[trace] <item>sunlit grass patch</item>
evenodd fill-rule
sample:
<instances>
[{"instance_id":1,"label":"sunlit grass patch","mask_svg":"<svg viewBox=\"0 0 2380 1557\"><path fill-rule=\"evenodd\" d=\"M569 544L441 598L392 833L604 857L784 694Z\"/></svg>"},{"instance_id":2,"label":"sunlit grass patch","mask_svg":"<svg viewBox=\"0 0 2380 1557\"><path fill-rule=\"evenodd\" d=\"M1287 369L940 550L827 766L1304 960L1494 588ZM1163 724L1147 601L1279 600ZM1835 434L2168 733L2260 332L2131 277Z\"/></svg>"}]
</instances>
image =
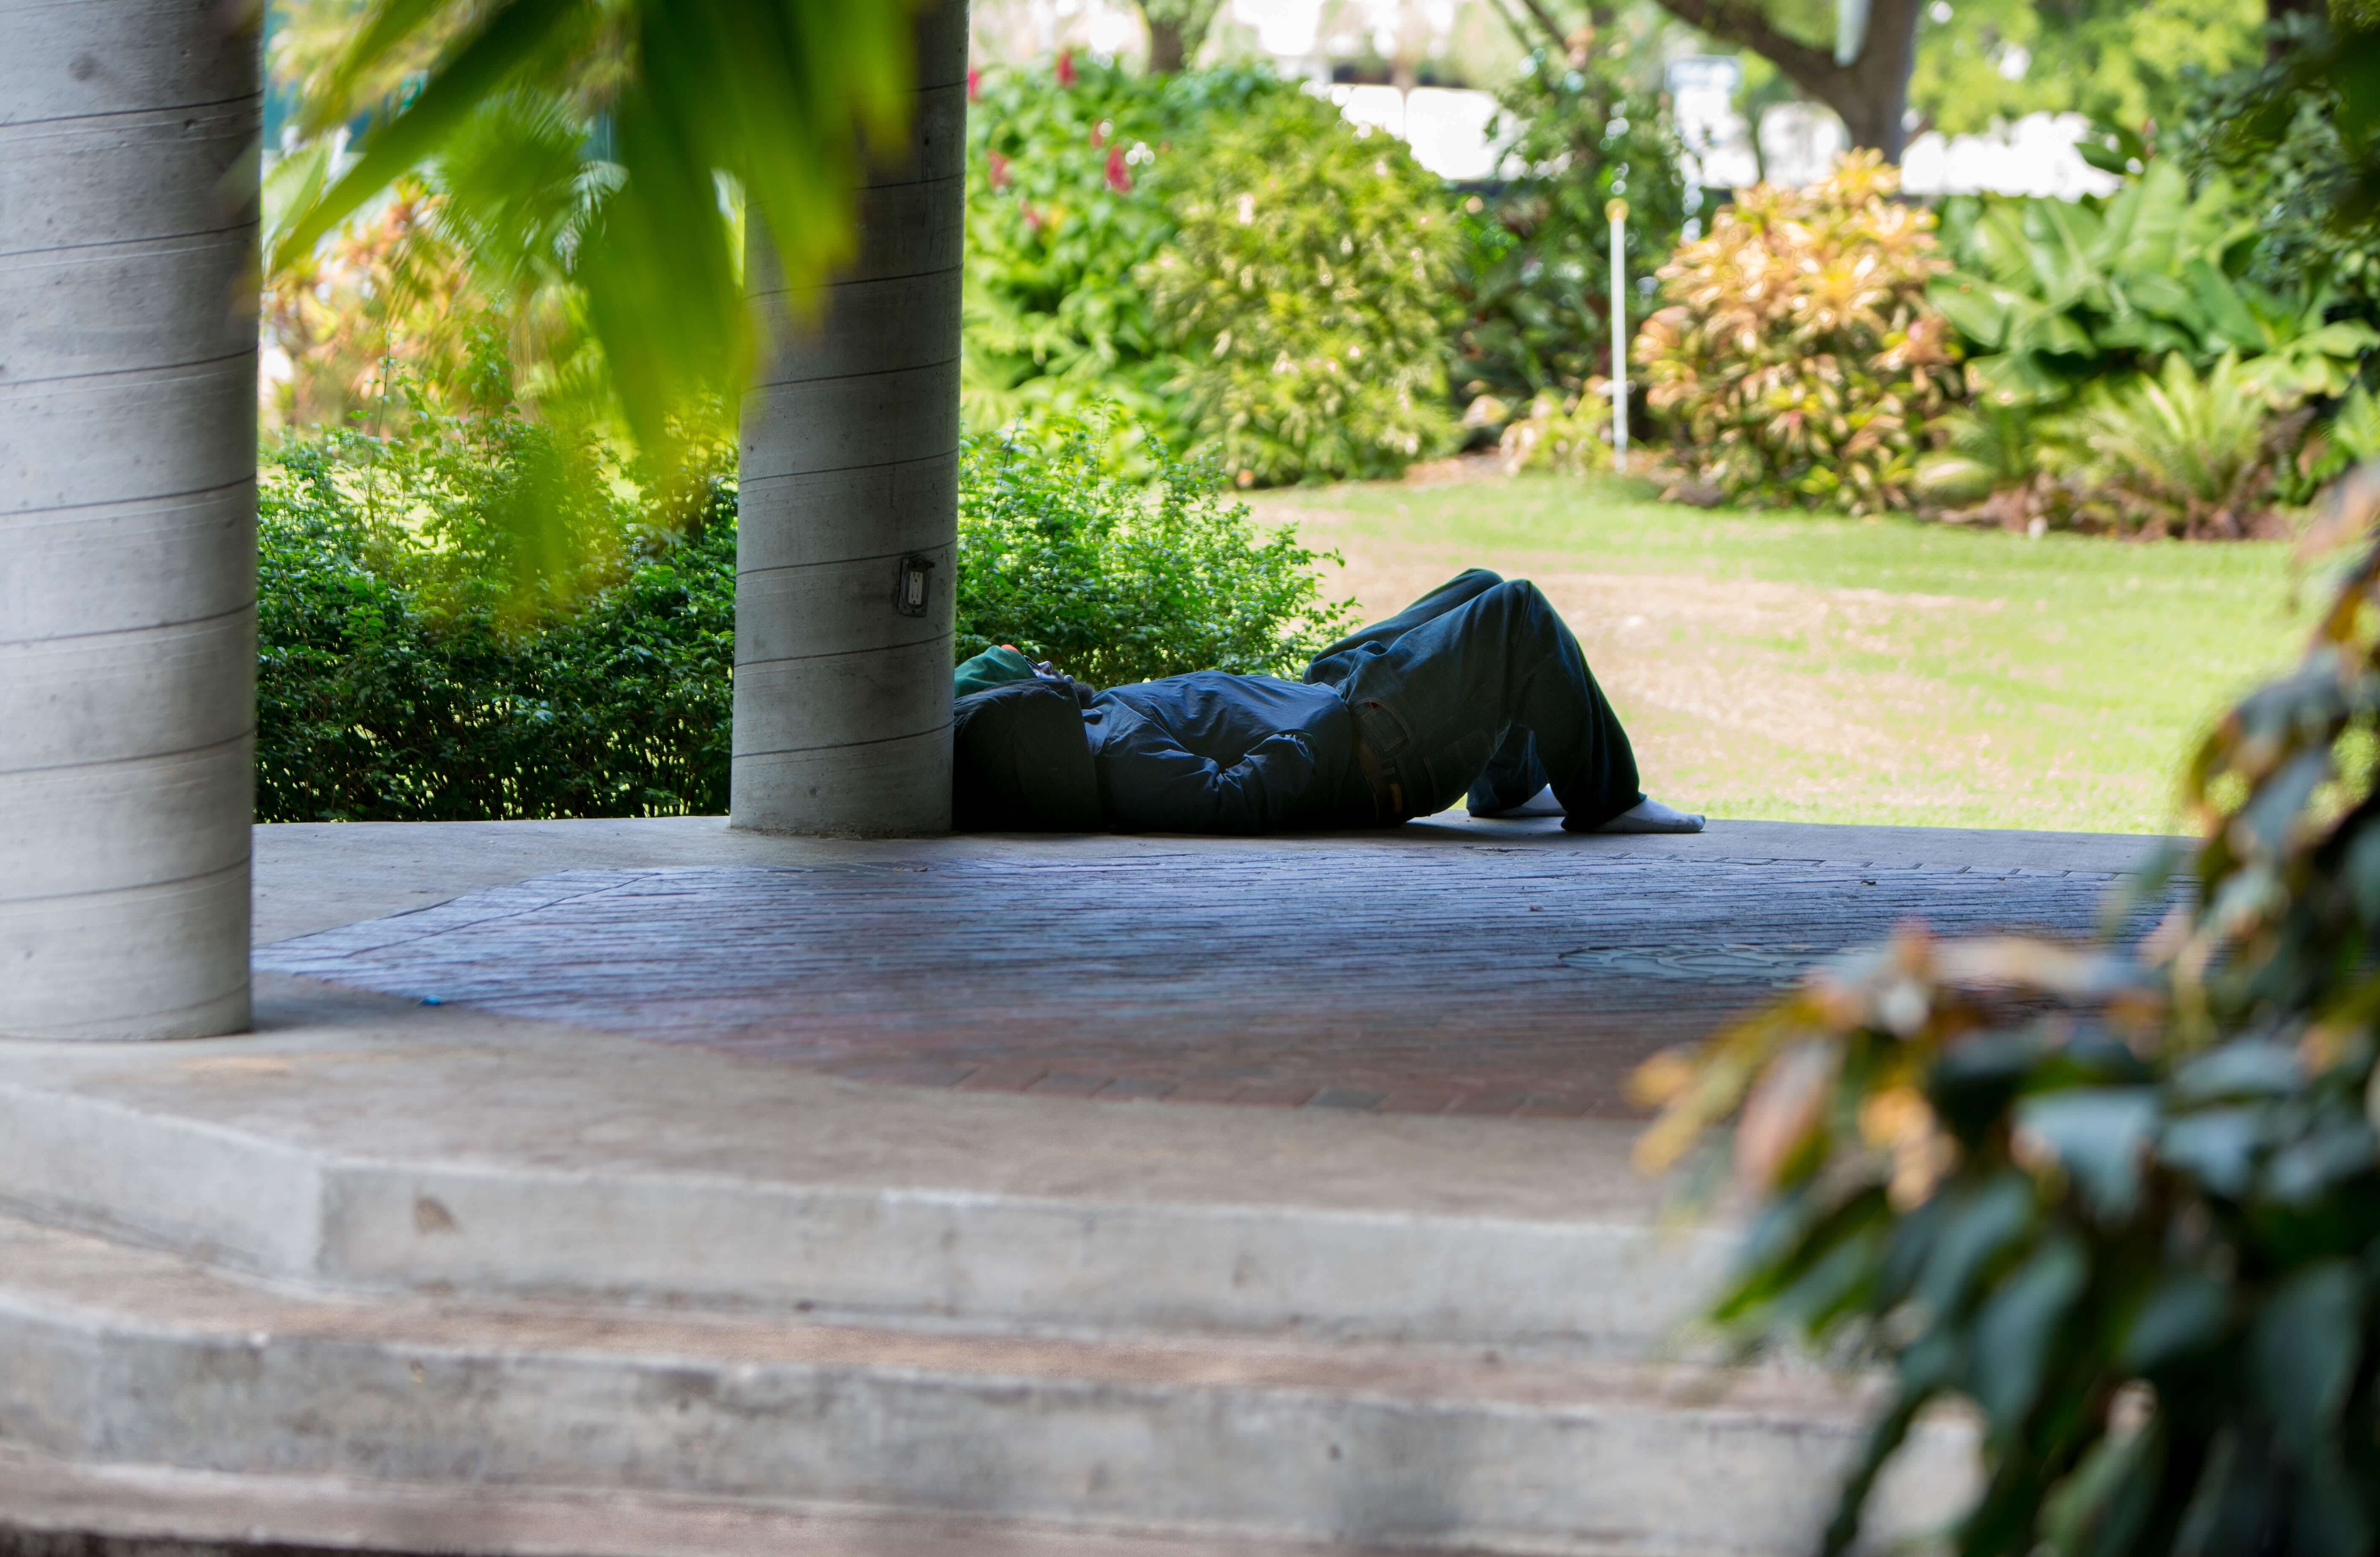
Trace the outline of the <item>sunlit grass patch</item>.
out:
<instances>
[{"instance_id":1,"label":"sunlit grass patch","mask_svg":"<svg viewBox=\"0 0 2380 1557\"><path fill-rule=\"evenodd\" d=\"M2174 827L2174 780L2190 741L2235 694L2292 658L2306 624L2289 612L2288 548L2276 543L2137 543L2053 534L2039 539L1895 518L1858 520L1664 505L1641 482L1524 478L1424 485L1377 484L1282 492L1258 501L1262 519L1297 518L1306 544L1342 550L1349 566L1325 590L1356 594L1369 615L1384 614L1463 566L1535 578L1572 623L1636 738L1648 788L1664 798L1717 815L1852 822L2161 833Z\"/></svg>"}]
</instances>

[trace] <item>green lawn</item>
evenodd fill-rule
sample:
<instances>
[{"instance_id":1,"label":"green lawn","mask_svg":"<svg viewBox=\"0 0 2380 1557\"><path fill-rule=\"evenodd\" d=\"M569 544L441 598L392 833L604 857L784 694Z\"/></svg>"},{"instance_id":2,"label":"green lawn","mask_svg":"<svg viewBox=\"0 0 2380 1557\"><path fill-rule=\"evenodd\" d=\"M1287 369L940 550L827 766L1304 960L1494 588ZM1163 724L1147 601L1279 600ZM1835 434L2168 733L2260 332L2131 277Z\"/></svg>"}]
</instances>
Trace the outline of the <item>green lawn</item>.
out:
<instances>
[{"instance_id":1,"label":"green lawn","mask_svg":"<svg viewBox=\"0 0 2380 1557\"><path fill-rule=\"evenodd\" d=\"M1342 551L1349 566L1325 581L1379 615L1466 565L1536 579L1572 623L1634 736L1648 790L1671 802L1729 817L2120 832L2163 832L2174 825L2174 776L2195 735L2236 693L2292 660L2308 615L2290 609L2289 552L2282 544L2141 544L2057 535L2038 539L1895 519L1861 521L1663 505L1638 483L1527 478L1289 491L1258 497L1260 518L1296 521L1310 543Z\"/></svg>"}]
</instances>

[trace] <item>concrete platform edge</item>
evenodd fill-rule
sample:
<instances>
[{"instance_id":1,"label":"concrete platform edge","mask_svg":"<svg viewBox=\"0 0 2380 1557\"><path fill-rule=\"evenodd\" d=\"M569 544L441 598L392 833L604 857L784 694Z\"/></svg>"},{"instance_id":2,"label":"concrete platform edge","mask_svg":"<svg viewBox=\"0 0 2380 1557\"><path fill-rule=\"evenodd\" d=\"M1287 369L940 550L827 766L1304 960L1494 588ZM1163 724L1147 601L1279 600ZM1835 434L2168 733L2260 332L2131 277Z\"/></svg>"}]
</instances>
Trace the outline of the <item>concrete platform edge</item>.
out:
<instances>
[{"instance_id":1,"label":"concrete platform edge","mask_svg":"<svg viewBox=\"0 0 2380 1557\"><path fill-rule=\"evenodd\" d=\"M1373 1557L1369 1551L1303 1541L1267 1541L1238 1534L1095 1528L848 1506L790 1507L656 1495L475 1490L423 1484L370 1483L349 1478L246 1475L145 1465L82 1466L0 1445L0 1557L310 1557L317 1552L384 1554L388 1557Z\"/></svg>"},{"instance_id":2,"label":"concrete platform edge","mask_svg":"<svg viewBox=\"0 0 2380 1557\"><path fill-rule=\"evenodd\" d=\"M1856 1444L1865 1393L1804 1374L1509 1362L1479 1350L1180 1341L1088 1344L516 1307L320 1300L254 1288L161 1256L0 1222L0 1445L119 1480L148 1466L298 1488L325 1479L376 1491L439 1484L463 1510L564 1499L693 1499L794 1514L820 1504L908 1510L924 1515L1340 1544L1599 1557L1788 1557L1815 1535L1840 1467ZM1928 1425L1879 1498L1879 1536L1925 1528L1956 1503L1971 1439L1956 1422ZM23 1521L23 1499L8 1495L0 1514ZM295 1527L275 1539L321 1541Z\"/></svg>"}]
</instances>

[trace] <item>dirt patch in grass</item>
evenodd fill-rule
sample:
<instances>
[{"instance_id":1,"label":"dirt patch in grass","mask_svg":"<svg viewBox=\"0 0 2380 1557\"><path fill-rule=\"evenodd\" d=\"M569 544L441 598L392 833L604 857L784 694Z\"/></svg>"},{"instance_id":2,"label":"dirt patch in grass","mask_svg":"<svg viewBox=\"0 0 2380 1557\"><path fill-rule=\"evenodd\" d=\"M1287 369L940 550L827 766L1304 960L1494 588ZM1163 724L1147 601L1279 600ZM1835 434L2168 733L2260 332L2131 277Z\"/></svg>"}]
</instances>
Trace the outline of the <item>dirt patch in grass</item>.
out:
<instances>
[{"instance_id":1,"label":"dirt patch in grass","mask_svg":"<svg viewBox=\"0 0 2380 1557\"><path fill-rule=\"evenodd\" d=\"M1913 752L1908 731L1929 718L1942 689L1928 676L1891 665L1900 645L1914 635L1972 629L1972 619L1999 612L2004 603L1937 594L1817 588L1757 580L1584 572L1540 567L1524 569L1577 632L1592 667L1633 730L1648 788L1720 814L1747 815L1860 803L1891 814L1909 810L1895 795L1953 786L1968 800L2024 783L1987 730L1961 731L1950 744ZM1390 563L1360 567L1351 556L1347 578L1368 619L1387 614L1450 577L1442 566Z\"/></svg>"},{"instance_id":2,"label":"dirt patch in grass","mask_svg":"<svg viewBox=\"0 0 2380 1557\"><path fill-rule=\"evenodd\" d=\"M1367 620L1388 614L1470 565L1536 581L1570 622L1633 734L1648 789L1672 802L1732 817L2118 832L2166 831L2172 823L2173 773L2203 720L2256 674L2285 662L2296 631L2278 613L2280 560L2241 548L2119 546L2050 552L2017 537L1944 538L1935 527L1777 523L1619 500L1609 487L1470 480L1456 489L1382 486L1283 494L1260 505L1266 522L1296 521L1309 543L1342 551L1347 567L1325 572L1328 590L1358 600Z\"/></svg>"}]
</instances>

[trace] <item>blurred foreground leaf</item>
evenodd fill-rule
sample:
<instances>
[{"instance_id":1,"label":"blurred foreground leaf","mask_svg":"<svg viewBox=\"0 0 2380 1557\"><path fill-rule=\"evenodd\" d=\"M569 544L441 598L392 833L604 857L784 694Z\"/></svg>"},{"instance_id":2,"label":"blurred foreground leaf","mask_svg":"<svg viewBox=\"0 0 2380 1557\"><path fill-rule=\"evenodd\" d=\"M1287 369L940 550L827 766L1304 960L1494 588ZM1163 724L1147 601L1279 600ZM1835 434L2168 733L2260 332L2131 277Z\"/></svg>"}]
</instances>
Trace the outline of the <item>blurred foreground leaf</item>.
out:
<instances>
[{"instance_id":1,"label":"blurred foreground leaf","mask_svg":"<svg viewBox=\"0 0 2380 1557\"><path fill-rule=\"evenodd\" d=\"M2368 468L2332 493L2327 539L2365 538L2296 670L2247 695L2204 739L2184 775L2183 799L2200 837L2185 874L2161 865L2120 891L2104 943L1937 943L1920 927L1814 970L1799 991L1694 1050L1658 1057L1638 1075L1638 1097L1664 1108L1638 1149L1649 1166L1678 1161L1729 1121L1738 1177L1766 1202L1711 1317L1742 1343L1800 1342L1888 1373L1893 1386L1824 1541L1828 1553L1851 1548L1876 1477L1928 1405L1957 1397L1979 1410L1983 1490L1948 1534L1959 1557L2370 1557L2380 1519L2380 765L2370 760L2380 695L2380 472Z\"/></svg>"},{"instance_id":2,"label":"blurred foreground leaf","mask_svg":"<svg viewBox=\"0 0 2380 1557\"><path fill-rule=\"evenodd\" d=\"M740 212L762 225L790 286L815 286L854 252L858 180L866 165L905 149L914 67L911 0L374 0L331 63L308 74L300 126L311 135L374 113L354 165L320 187L301 188L271 258L276 270L302 264L320 240L401 177L435 158L450 159L464 211L510 225L474 254L514 249L524 268L558 263L585 293L584 322L630 433L655 468L673 471L699 459L681 434L687 416L740 391L756 348L743 295ZM538 115L577 128L605 169L557 179L552 135L505 136ZM393 67L434 45L435 61L399 106L384 101Z\"/></svg>"}]
</instances>

